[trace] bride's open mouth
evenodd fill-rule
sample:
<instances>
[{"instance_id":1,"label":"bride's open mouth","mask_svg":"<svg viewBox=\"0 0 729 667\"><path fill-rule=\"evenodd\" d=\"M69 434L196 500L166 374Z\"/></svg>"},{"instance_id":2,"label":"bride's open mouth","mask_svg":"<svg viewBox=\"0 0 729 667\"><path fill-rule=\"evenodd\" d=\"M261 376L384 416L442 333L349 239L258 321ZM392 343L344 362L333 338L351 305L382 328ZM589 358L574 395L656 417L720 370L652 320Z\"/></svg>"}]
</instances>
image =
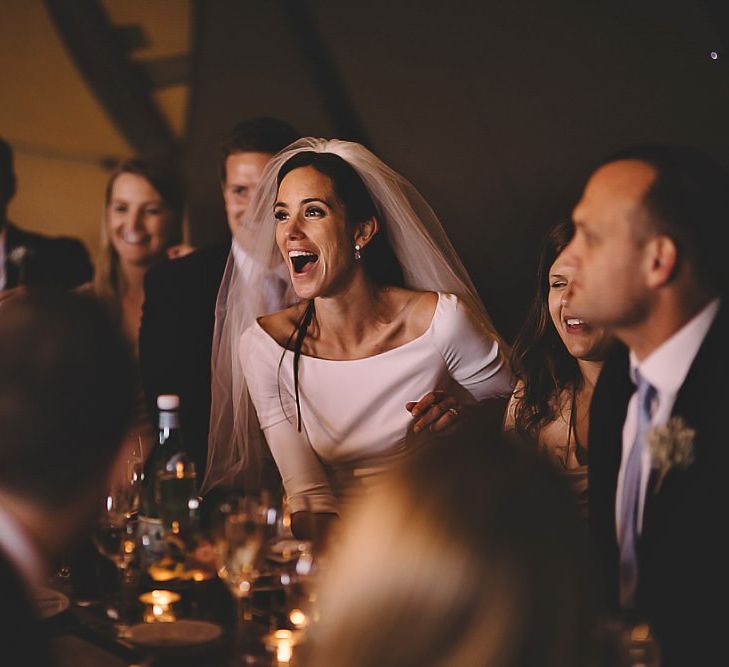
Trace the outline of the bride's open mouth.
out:
<instances>
[{"instance_id":1,"label":"bride's open mouth","mask_svg":"<svg viewBox=\"0 0 729 667\"><path fill-rule=\"evenodd\" d=\"M289 258L295 274L300 275L306 274L313 269L320 256L312 252L300 250L293 250L288 252Z\"/></svg>"}]
</instances>

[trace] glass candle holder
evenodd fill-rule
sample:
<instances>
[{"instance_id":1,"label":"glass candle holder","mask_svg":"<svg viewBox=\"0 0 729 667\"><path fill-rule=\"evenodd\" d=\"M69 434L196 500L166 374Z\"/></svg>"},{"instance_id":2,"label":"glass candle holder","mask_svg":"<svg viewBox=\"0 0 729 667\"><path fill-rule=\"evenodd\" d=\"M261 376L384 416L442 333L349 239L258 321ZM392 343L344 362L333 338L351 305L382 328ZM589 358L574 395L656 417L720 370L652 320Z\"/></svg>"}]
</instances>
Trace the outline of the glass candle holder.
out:
<instances>
[{"instance_id":1,"label":"glass candle holder","mask_svg":"<svg viewBox=\"0 0 729 667\"><path fill-rule=\"evenodd\" d=\"M277 629L264 637L264 642L267 649L276 654L276 663L277 667L283 667L290 664L293 657L293 649L301 641L301 636L299 632L288 629Z\"/></svg>"},{"instance_id":2,"label":"glass candle holder","mask_svg":"<svg viewBox=\"0 0 729 667\"><path fill-rule=\"evenodd\" d=\"M145 623L164 622L171 622L177 620L172 606L182 598L177 592L165 590L153 590L139 596L139 600L145 605L143 619Z\"/></svg>"}]
</instances>

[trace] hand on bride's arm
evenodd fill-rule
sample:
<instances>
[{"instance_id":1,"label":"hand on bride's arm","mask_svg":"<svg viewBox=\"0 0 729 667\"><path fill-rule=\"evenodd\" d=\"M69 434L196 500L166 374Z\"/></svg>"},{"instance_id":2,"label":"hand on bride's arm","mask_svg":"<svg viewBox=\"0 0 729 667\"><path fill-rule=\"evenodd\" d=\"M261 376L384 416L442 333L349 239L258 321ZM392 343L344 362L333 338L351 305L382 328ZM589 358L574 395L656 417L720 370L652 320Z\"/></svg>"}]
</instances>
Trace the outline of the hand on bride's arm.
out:
<instances>
[{"instance_id":1,"label":"hand on bride's arm","mask_svg":"<svg viewBox=\"0 0 729 667\"><path fill-rule=\"evenodd\" d=\"M406 403L406 408L411 414L415 420L412 432L417 433L425 429L436 433L445 431L454 427L463 418L462 414L465 406L461 405L456 397L443 390L435 390L428 393L419 400Z\"/></svg>"}]
</instances>

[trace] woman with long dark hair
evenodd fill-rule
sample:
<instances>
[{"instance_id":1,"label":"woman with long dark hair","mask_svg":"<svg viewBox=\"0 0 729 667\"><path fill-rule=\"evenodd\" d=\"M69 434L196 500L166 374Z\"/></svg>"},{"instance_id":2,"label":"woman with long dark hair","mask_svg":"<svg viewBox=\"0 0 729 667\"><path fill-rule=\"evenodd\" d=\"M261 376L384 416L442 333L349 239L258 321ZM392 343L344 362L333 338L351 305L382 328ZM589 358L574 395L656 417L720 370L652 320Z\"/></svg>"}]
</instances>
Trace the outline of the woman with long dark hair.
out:
<instances>
[{"instance_id":1,"label":"woman with long dark hair","mask_svg":"<svg viewBox=\"0 0 729 667\"><path fill-rule=\"evenodd\" d=\"M578 314L566 311L561 301L574 274L574 268L560 256L574 233L572 224L564 221L550 231L543 246L537 274L537 294L512 350L512 365L518 382L507 410L505 427L530 437L565 471L572 483L582 505L586 507L589 410L592 394L611 340L604 330L593 326Z\"/></svg>"},{"instance_id":2,"label":"woman with long dark hair","mask_svg":"<svg viewBox=\"0 0 729 667\"><path fill-rule=\"evenodd\" d=\"M363 147L349 142L304 139L290 146L269 164L245 222L255 230L249 251L263 268L271 266L275 253L284 258L299 303L283 311L255 320L255 305L236 298L233 281L224 290L226 321L216 333L215 345L224 351L228 340L240 357L240 370L233 365L233 380L248 389L263 432L281 473L296 527L310 520L328 522L359 481L390 467L416 447L419 435L450 429L479 401L511 393L512 378L503 350L466 272L434 214L413 187ZM253 438L247 438L240 453L219 437L209 456L207 487L217 482L209 476L250 464ZM245 396L233 402L237 433L244 432ZM240 279L257 280L255 270ZM226 333L225 323L235 325Z\"/></svg>"}]
</instances>

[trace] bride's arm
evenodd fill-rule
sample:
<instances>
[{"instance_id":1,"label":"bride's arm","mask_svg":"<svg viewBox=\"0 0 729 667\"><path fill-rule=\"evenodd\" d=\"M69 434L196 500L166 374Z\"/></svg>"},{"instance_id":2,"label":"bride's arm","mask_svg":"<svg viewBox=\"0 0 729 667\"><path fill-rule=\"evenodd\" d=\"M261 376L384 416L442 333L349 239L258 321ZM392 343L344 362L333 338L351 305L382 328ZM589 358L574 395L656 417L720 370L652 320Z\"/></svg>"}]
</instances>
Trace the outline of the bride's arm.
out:
<instances>
[{"instance_id":1,"label":"bride's arm","mask_svg":"<svg viewBox=\"0 0 729 667\"><path fill-rule=\"evenodd\" d=\"M292 532L297 538L311 540L319 544L324 541L332 523L337 517L337 504L329 484L325 470L312 448L304 432L298 432L295 425L287 421L283 421L264 430L267 441L280 472L292 514Z\"/></svg>"},{"instance_id":2,"label":"bride's arm","mask_svg":"<svg viewBox=\"0 0 729 667\"><path fill-rule=\"evenodd\" d=\"M295 424L285 420L263 430L264 434L282 478L288 501L292 513L307 511L318 513L336 513L336 502L323 466L310 444L304 431L298 432Z\"/></svg>"},{"instance_id":3,"label":"bride's arm","mask_svg":"<svg viewBox=\"0 0 729 667\"><path fill-rule=\"evenodd\" d=\"M259 422L282 479L292 517L292 530L296 536L305 539L315 539L328 525L337 512L337 504L324 467L312 447L303 423L301 431L297 430L295 399L279 375L278 360L281 350L263 332L252 329L245 333L241 342L241 358L249 392L257 413Z\"/></svg>"},{"instance_id":4,"label":"bride's arm","mask_svg":"<svg viewBox=\"0 0 729 667\"><path fill-rule=\"evenodd\" d=\"M427 428L434 432L446 431L458 424L467 413L483 416L485 406L492 404L492 409L486 411L485 421L489 424L495 420L501 421L507 397L511 395L514 380L507 360L497 341L487 335L477 323L467 306L453 295L441 294L438 312L432 326L434 341L448 369L449 375L457 385L447 390L436 389L423 396L417 403L412 402L405 405L416 420L413 428L416 432ZM504 399L490 402L486 399Z\"/></svg>"},{"instance_id":5,"label":"bride's arm","mask_svg":"<svg viewBox=\"0 0 729 667\"><path fill-rule=\"evenodd\" d=\"M466 304L452 295L445 295L446 306L442 317L438 319L435 334L437 344L448 369L450 377L467 391L478 402L493 398L507 398L511 395L514 384L514 379L508 361L498 342L484 331Z\"/></svg>"}]
</instances>

